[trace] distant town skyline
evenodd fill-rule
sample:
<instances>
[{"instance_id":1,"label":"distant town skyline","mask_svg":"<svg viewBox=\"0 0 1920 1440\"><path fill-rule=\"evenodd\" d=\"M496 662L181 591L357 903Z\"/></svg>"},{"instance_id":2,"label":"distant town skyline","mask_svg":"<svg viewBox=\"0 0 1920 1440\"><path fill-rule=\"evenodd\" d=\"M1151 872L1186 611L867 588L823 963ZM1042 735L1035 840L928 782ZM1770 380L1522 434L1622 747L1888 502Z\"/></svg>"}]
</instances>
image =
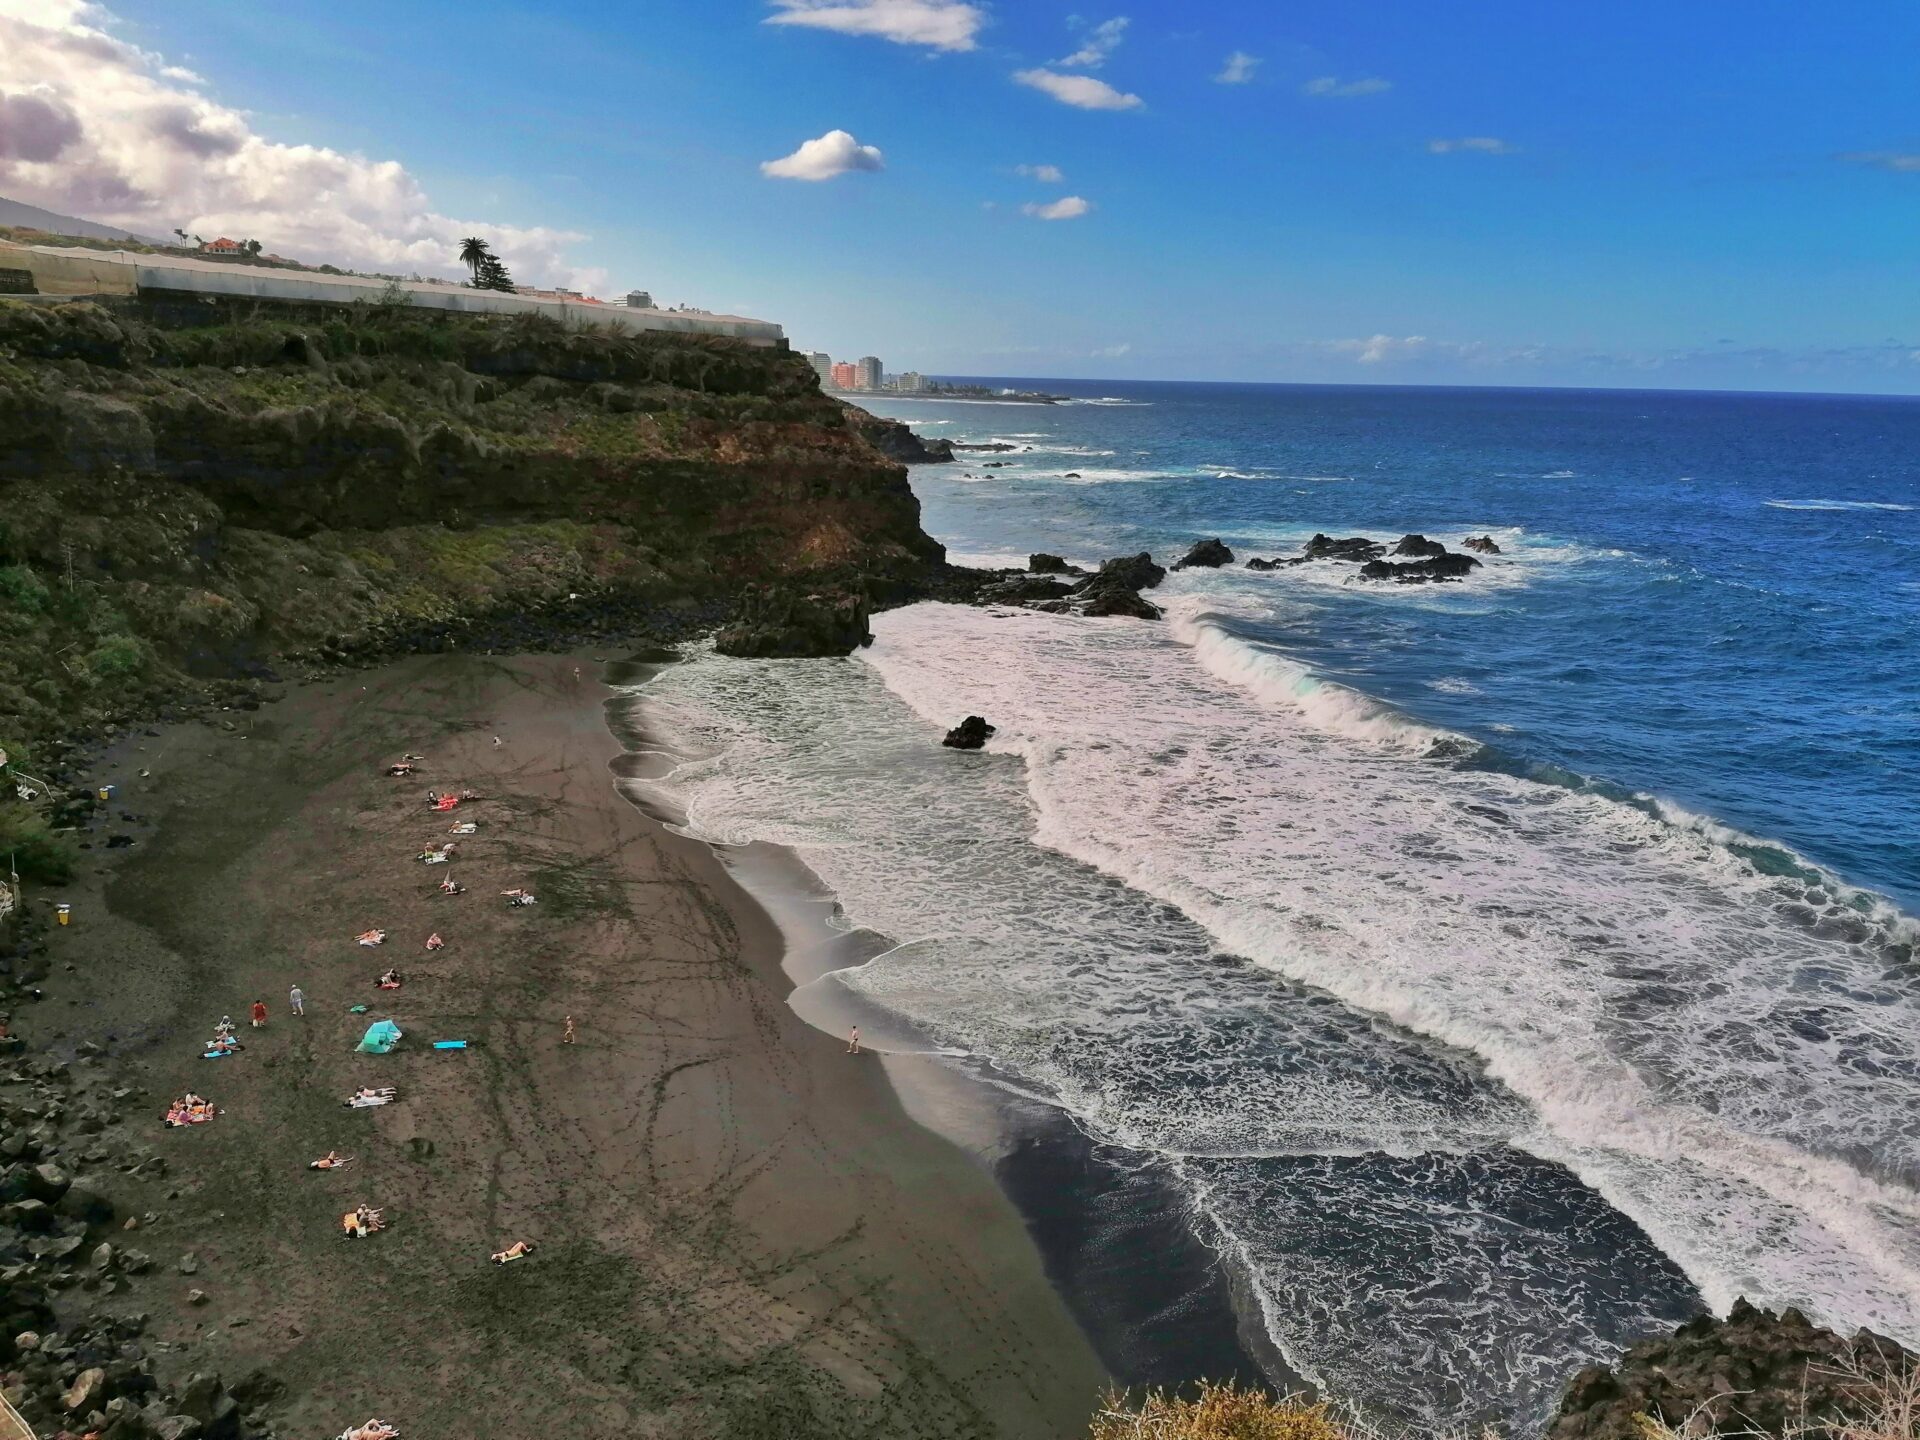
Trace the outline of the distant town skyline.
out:
<instances>
[{"instance_id":1,"label":"distant town skyline","mask_svg":"<svg viewBox=\"0 0 1920 1440\"><path fill-rule=\"evenodd\" d=\"M1912 282L1912 221L1920 196L1920 126L1911 97L1920 8L1794 5L1554 7L1498 0L1460 10L1389 0L1373 7L1149 0L1090 11L1074 0L755 0L725 7L679 0L627 7L288 0L268 9L231 0L0 0L0 195L148 234L258 236L275 253L365 270L448 274L460 237L481 234L526 284L614 297L633 283L700 308L766 318L833 350L907 354L942 374L1920 391L1920 296Z\"/></svg>"}]
</instances>

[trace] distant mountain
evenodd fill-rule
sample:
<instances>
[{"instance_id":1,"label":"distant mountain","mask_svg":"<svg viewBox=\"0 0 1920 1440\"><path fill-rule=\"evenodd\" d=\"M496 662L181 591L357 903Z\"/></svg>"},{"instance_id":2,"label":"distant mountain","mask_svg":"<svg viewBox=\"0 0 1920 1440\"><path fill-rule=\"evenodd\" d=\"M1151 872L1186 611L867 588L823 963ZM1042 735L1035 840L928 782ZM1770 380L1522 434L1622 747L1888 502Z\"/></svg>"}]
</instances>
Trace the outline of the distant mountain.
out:
<instances>
[{"instance_id":1,"label":"distant mountain","mask_svg":"<svg viewBox=\"0 0 1920 1440\"><path fill-rule=\"evenodd\" d=\"M85 237L104 240L124 240L130 236L141 243L152 245L171 245L176 241L145 236L126 228L110 226L96 222L58 214L32 205L0 197L0 225L29 227L56 234Z\"/></svg>"}]
</instances>

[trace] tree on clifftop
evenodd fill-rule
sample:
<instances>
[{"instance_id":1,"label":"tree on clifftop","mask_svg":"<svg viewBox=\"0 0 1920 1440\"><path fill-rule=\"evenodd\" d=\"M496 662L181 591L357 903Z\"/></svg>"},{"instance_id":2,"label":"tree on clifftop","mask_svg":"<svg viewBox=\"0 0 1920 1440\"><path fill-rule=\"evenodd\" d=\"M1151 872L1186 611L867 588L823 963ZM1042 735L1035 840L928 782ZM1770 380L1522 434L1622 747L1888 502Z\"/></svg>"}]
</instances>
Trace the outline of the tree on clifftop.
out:
<instances>
[{"instance_id":1,"label":"tree on clifftop","mask_svg":"<svg viewBox=\"0 0 1920 1440\"><path fill-rule=\"evenodd\" d=\"M471 288L494 290L511 293L516 288L504 263L493 253L485 240L477 237L470 237L462 242L459 258L471 269L473 278L468 282Z\"/></svg>"}]
</instances>

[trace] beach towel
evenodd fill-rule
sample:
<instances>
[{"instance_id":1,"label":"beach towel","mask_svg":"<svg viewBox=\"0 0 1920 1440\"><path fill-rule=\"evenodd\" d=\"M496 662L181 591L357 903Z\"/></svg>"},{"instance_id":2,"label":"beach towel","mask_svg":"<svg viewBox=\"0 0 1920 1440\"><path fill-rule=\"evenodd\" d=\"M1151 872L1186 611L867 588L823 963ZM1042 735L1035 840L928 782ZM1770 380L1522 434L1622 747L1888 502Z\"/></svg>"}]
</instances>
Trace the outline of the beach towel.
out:
<instances>
[{"instance_id":1,"label":"beach towel","mask_svg":"<svg viewBox=\"0 0 1920 1440\"><path fill-rule=\"evenodd\" d=\"M468 1046L468 1042L464 1040L444 1040L432 1042L432 1048L439 1050L465 1050Z\"/></svg>"},{"instance_id":2,"label":"beach towel","mask_svg":"<svg viewBox=\"0 0 1920 1440\"><path fill-rule=\"evenodd\" d=\"M396 1024L389 1019L376 1022L370 1026L356 1048L359 1053L387 1054L402 1040L402 1033Z\"/></svg>"}]
</instances>

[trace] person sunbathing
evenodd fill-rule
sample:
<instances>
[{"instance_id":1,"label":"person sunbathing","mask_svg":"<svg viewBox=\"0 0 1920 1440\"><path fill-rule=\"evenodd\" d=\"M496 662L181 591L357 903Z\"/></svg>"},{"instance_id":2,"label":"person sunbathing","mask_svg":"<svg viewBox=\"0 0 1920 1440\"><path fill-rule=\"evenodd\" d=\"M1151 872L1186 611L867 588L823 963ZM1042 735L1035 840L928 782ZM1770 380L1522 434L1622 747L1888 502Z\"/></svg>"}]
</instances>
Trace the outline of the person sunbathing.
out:
<instances>
[{"instance_id":1,"label":"person sunbathing","mask_svg":"<svg viewBox=\"0 0 1920 1440\"><path fill-rule=\"evenodd\" d=\"M352 1163L353 1157L341 1157L334 1151L330 1150L326 1155L309 1163L309 1170L326 1171L342 1168Z\"/></svg>"},{"instance_id":2,"label":"person sunbathing","mask_svg":"<svg viewBox=\"0 0 1920 1440\"><path fill-rule=\"evenodd\" d=\"M495 1253L491 1257L492 1262L501 1265L532 1255L536 1247L532 1242L516 1241L504 1251Z\"/></svg>"},{"instance_id":3,"label":"person sunbathing","mask_svg":"<svg viewBox=\"0 0 1920 1440\"><path fill-rule=\"evenodd\" d=\"M450 794L443 794L435 798L432 802L432 809L438 812L447 812L456 808L461 802L460 797Z\"/></svg>"},{"instance_id":4,"label":"person sunbathing","mask_svg":"<svg viewBox=\"0 0 1920 1440\"><path fill-rule=\"evenodd\" d=\"M208 1122L219 1113L207 1100L191 1092L170 1104L162 1122L171 1129Z\"/></svg>"},{"instance_id":5,"label":"person sunbathing","mask_svg":"<svg viewBox=\"0 0 1920 1440\"><path fill-rule=\"evenodd\" d=\"M363 1238L384 1229L383 1212L363 1204L342 1216L343 1234L348 1238Z\"/></svg>"},{"instance_id":6,"label":"person sunbathing","mask_svg":"<svg viewBox=\"0 0 1920 1440\"><path fill-rule=\"evenodd\" d=\"M446 895L457 895L465 893L466 887L455 882L449 877L439 882L439 892Z\"/></svg>"},{"instance_id":7,"label":"person sunbathing","mask_svg":"<svg viewBox=\"0 0 1920 1440\"><path fill-rule=\"evenodd\" d=\"M373 947L384 943L388 933L381 929L373 928L361 933L355 937L358 945L365 947Z\"/></svg>"},{"instance_id":8,"label":"person sunbathing","mask_svg":"<svg viewBox=\"0 0 1920 1440\"><path fill-rule=\"evenodd\" d=\"M448 864L456 846L452 841L446 844L437 848L429 848L422 851L417 858L427 864Z\"/></svg>"},{"instance_id":9,"label":"person sunbathing","mask_svg":"<svg viewBox=\"0 0 1920 1440\"><path fill-rule=\"evenodd\" d=\"M477 833L478 826L476 822L468 821L454 823L449 829L448 833L456 835L469 835Z\"/></svg>"},{"instance_id":10,"label":"person sunbathing","mask_svg":"<svg viewBox=\"0 0 1920 1440\"><path fill-rule=\"evenodd\" d=\"M463 789L458 798L463 801L475 801L482 798L481 792L471 789Z\"/></svg>"},{"instance_id":11,"label":"person sunbathing","mask_svg":"<svg viewBox=\"0 0 1920 1440\"><path fill-rule=\"evenodd\" d=\"M231 1036L237 1028L230 1016L223 1016L216 1026L214 1031L218 1035Z\"/></svg>"},{"instance_id":12,"label":"person sunbathing","mask_svg":"<svg viewBox=\"0 0 1920 1440\"><path fill-rule=\"evenodd\" d=\"M400 989L403 983L403 978L397 969L390 969L380 976L376 983L378 988L386 990Z\"/></svg>"},{"instance_id":13,"label":"person sunbathing","mask_svg":"<svg viewBox=\"0 0 1920 1440\"><path fill-rule=\"evenodd\" d=\"M414 771L414 765L408 761L403 761L388 766L385 773L391 777L401 777L410 776Z\"/></svg>"},{"instance_id":14,"label":"person sunbathing","mask_svg":"<svg viewBox=\"0 0 1920 1440\"><path fill-rule=\"evenodd\" d=\"M443 938L438 932L434 932L425 940L425 949L429 952L436 951L444 947L446 943Z\"/></svg>"},{"instance_id":15,"label":"person sunbathing","mask_svg":"<svg viewBox=\"0 0 1920 1440\"><path fill-rule=\"evenodd\" d=\"M518 907L530 905L537 903L536 898L531 892L523 888L515 888L500 892L507 900L510 907Z\"/></svg>"},{"instance_id":16,"label":"person sunbathing","mask_svg":"<svg viewBox=\"0 0 1920 1440\"><path fill-rule=\"evenodd\" d=\"M342 1103L348 1108L369 1108L386 1105L396 1099L397 1091L392 1087L362 1087Z\"/></svg>"},{"instance_id":17,"label":"person sunbathing","mask_svg":"<svg viewBox=\"0 0 1920 1440\"><path fill-rule=\"evenodd\" d=\"M206 1044L206 1052L224 1054L240 1050L244 1048L231 1033L218 1032L214 1038Z\"/></svg>"},{"instance_id":18,"label":"person sunbathing","mask_svg":"<svg viewBox=\"0 0 1920 1440\"><path fill-rule=\"evenodd\" d=\"M336 1440L399 1440L400 1432L392 1425L376 1418L372 1418L363 1425L349 1428L341 1433Z\"/></svg>"}]
</instances>

